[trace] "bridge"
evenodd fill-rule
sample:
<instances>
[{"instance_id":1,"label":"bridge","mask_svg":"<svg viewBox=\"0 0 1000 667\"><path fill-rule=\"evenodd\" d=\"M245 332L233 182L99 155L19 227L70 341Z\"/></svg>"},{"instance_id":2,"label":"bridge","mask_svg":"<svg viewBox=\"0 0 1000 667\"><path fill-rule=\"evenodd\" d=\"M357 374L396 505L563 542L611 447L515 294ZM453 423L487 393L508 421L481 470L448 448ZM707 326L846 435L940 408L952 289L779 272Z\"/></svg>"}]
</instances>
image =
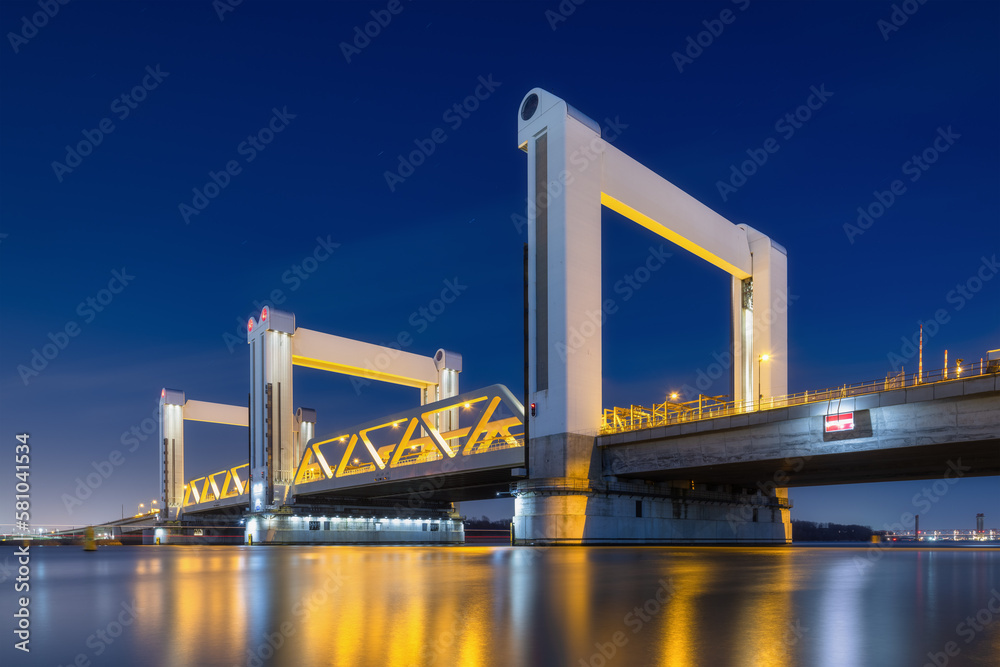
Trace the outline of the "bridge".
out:
<instances>
[{"instance_id":1,"label":"bridge","mask_svg":"<svg viewBox=\"0 0 1000 667\"><path fill-rule=\"evenodd\" d=\"M1000 431L1000 374L974 371L948 379L942 369L924 377L900 377L891 382L876 382L770 399L760 409L746 411L731 403L709 407L700 413L690 407L666 416L662 421L642 420L641 413L635 421L605 424L597 440L605 473L623 478L664 479L686 476L711 484L736 484L751 478L788 487L968 476L1000 475L997 435Z\"/></svg>"},{"instance_id":2,"label":"bridge","mask_svg":"<svg viewBox=\"0 0 1000 667\"><path fill-rule=\"evenodd\" d=\"M455 502L510 494L516 499L512 535L515 544L787 543L791 537L789 486L947 477L951 475L1000 475L1000 364L950 370L797 394L787 393L787 255L782 246L748 225L732 223L602 139L598 124L551 93L535 88L522 99L517 118L517 146L527 154L528 223L527 282L527 374L523 403L500 384L460 394L461 355L442 349L426 357L299 327L293 313L265 309L248 320L249 400L245 406L189 401L181 390L161 391L161 494L167 522L220 513L245 521L248 542L458 542L464 538ZM602 395L601 206L608 207L731 275L732 397L667 398L659 405L604 409ZM373 421L318 435L316 410L294 406L294 366L303 366L417 389L415 407ZM230 468L184 482L184 420L210 421L248 429L248 451Z\"/></svg>"}]
</instances>

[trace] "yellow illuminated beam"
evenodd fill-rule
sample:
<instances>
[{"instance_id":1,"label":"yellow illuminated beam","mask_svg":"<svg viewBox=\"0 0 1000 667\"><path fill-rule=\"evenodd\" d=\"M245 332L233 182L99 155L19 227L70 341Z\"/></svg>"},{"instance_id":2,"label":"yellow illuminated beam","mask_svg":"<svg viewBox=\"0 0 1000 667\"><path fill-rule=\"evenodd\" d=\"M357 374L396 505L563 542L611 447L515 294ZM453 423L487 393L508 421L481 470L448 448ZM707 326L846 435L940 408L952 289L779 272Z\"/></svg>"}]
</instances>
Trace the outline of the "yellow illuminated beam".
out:
<instances>
[{"instance_id":1,"label":"yellow illuminated beam","mask_svg":"<svg viewBox=\"0 0 1000 667\"><path fill-rule=\"evenodd\" d=\"M208 477L214 498L215 500L221 499L221 495L215 478L217 475L222 474L227 471L221 471L211 475Z\"/></svg>"},{"instance_id":2,"label":"yellow illuminated beam","mask_svg":"<svg viewBox=\"0 0 1000 667\"><path fill-rule=\"evenodd\" d=\"M249 464L243 464L243 465L232 468L233 479L238 491L237 495L242 495L247 493L249 485ZM242 480L239 476L239 471L244 468L247 473L248 477L247 481Z\"/></svg>"},{"instance_id":3,"label":"yellow illuminated beam","mask_svg":"<svg viewBox=\"0 0 1000 667\"><path fill-rule=\"evenodd\" d=\"M456 408L463 405L468 407L472 404L487 400L488 396L484 396L472 399L459 400L452 404L433 410L425 412L420 416L437 447L441 450L442 454L450 458L454 458L459 453L457 448L453 450L449 444L447 439L443 438L440 432L436 427L433 416Z\"/></svg>"},{"instance_id":4,"label":"yellow illuminated beam","mask_svg":"<svg viewBox=\"0 0 1000 667\"><path fill-rule=\"evenodd\" d=\"M376 345L298 327L292 339L292 364L296 365L418 388L436 386L440 380L434 358L414 354L400 349ZM388 362L385 368L377 368L383 360Z\"/></svg>"},{"instance_id":5,"label":"yellow illuminated beam","mask_svg":"<svg viewBox=\"0 0 1000 667\"><path fill-rule=\"evenodd\" d=\"M742 280L751 277L749 273L690 240L654 219L606 193L602 192L601 197L602 204L646 228L656 234L681 247L695 255L733 275Z\"/></svg>"},{"instance_id":6,"label":"yellow illuminated beam","mask_svg":"<svg viewBox=\"0 0 1000 667\"><path fill-rule=\"evenodd\" d=\"M493 397L483 413L476 427L472 430L462 451L462 455L469 455L476 443L477 440L481 434L488 435L488 429L487 425L494 412L501 401L500 397Z\"/></svg>"},{"instance_id":7,"label":"yellow illuminated beam","mask_svg":"<svg viewBox=\"0 0 1000 667\"><path fill-rule=\"evenodd\" d=\"M707 206L612 145L605 144L602 152L601 203L741 280L751 277L753 266L746 229L734 224Z\"/></svg>"},{"instance_id":8,"label":"yellow illuminated beam","mask_svg":"<svg viewBox=\"0 0 1000 667\"><path fill-rule=\"evenodd\" d=\"M296 475L294 481L295 485L307 481L307 474L314 471L324 475L327 479L330 477L318 464L313 462L316 457L317 450L313 446L309 446L304 453L302 460L297 468Z\"/></svg>"},{"instance_id":9,"label":"yellow illuminated beam","mask_svg":"<svg viewBox=\"0 0 1000 667\"><path fill-rule=\"evenodd\" d=\"M502 438L509 446L517 446L518 437L510 431L515 427L523 426L522 418L517 415L491 421L503 398L488 394L472 398L467 395L435 403L433 409L422 411L411 417L398 417L377 425L367 427L353 434L346 434L308 444L295 474L295 484L307 484L316 480L310 479L313 473L320 472L327 479L409 465L441 457L452 458L459 455L476 454L487 451L497 438ZM468 426L453 429L443 433L436 427L436 416L443 412L485 401L489 401L474 427ZM406 425L398 442L386 444L376 449L368 434L387 428L397 430L405 421ZM345 442L336 470L332 470L322 452L321 447ZM361 465L350 466L358 441L364 443L372 460ZM417 427L422 427L429 434L415 438ZM458 443L454 449L448 445L449 441ZM412 456L406 453L407 450L419 452ZM425 450L432 445L434 449Z\"/></svg>"},{"instance_id":10,"label":"yellow illuminated beam","mask_svg":"<svg viewBox=\"0 0 1000 667\"><path fill-rule=\"evenodd\" d=\"M416 418L411 419L403 436L394 451L389 462L389 466L395 468L398 464L400 458L409 445L409 442L419 422Z\"/></svg>"},{"instance_id":11,"label":"yellow illuminated beam","mask_svg":"<svg viewBox=\"0 0 1000 667\"><path fill-rule=\"evenodd\" d=\"M248 406L239 406L193 400L187 400L184 405L184 421L196 421L246 427L249 425Z\"/></svg>"},{"instance_id":12,"label":"yellow illuminated beam","mask_svg":"<svg viewBox=\"0 0 1000 667\"><path fill-rule=\"evenodd\" d=\"M394 374L367 368L332 362L296 355L292 355L292 365L342 374L367 379L386 382L421 389L438 384L430 383L417 379L409 378Z\"/></svg>"},{"instance_id":13,"label":"yellow illuminated beam","mask_svg":"<svg viewBox=\"0 0 1000 667\"><path fill-rule=\"evenodd\" d=\"M335 473L339 477L343 475L349 462L354 449L358 441L358 435L352 433L347 447ZM365 444L373 458L377 463L381 463L381 459L370 443ZM381 469L384 468L384 464L377 466ZM325 442L330 442L333 440L329 440ZM316 443L319 444L326 444L324 443Z\"/></svg>"}]
</instances>

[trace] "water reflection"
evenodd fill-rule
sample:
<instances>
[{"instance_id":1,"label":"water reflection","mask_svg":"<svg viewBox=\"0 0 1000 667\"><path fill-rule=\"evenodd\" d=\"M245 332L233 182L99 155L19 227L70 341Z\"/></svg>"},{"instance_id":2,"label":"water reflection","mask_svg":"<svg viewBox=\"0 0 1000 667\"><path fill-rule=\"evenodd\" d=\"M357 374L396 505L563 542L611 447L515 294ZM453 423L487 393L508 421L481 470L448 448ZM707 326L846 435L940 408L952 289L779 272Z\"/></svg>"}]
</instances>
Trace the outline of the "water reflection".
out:
<instances>
[{"instance_id":1,"label":"water reflection","mask_svg":"<svg viewBox=\"0 0 1000 667\"><path fill-rule=\"evenodd\" d=\"M736 548L592 548L200 547L103 548L93 555L69 548L33 551L33 664L69 664L81 653L95 665L537 665L661 665L921 665L956 637L956 624L985 607L992 590L1000 590L1000 551L980 549L932 550L891 549L869 561L866 549ZM1000 649L1000 617L962 645L961 664L990 664ZM125 604L136 607L135 621L116 627Z\"/></svg>"}]
</instances>

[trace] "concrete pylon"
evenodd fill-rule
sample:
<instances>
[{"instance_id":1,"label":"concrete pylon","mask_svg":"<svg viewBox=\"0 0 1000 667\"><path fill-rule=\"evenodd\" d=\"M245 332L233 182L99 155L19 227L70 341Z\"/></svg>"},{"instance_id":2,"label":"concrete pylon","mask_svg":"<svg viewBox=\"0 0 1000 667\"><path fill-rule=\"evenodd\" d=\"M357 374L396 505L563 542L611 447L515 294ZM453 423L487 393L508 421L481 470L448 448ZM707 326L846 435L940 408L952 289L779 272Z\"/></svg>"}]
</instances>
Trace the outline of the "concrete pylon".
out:
<instances>
[{"instance_id":1,"label":"concrete pylon","mask_svg":"<svg viewBox=\"0 0 1000 667\"><path fill-rule=\"evenodd\" d=\"M735 225L602 139L600 125L553 94L535 87L524 97L518 112L518 147L527 152L529 401L537 407L530 418L529 478L515 487L515 541L535 543L581 543L606 540L608 529L596 527L590 516L615 516L618 500L598 489L608 489L595 443L602 416L602 326L614 301L601 300L601 206L605 205L733 275L733 386L737 401L756 400L757 384L765 397L787 393L786 259L784 249L747 225ZM757 378L757 362L766 353L769 361ZM642 520L642 511L628 504L638 515L627 518Z\"/></svg>"}]
</instances>

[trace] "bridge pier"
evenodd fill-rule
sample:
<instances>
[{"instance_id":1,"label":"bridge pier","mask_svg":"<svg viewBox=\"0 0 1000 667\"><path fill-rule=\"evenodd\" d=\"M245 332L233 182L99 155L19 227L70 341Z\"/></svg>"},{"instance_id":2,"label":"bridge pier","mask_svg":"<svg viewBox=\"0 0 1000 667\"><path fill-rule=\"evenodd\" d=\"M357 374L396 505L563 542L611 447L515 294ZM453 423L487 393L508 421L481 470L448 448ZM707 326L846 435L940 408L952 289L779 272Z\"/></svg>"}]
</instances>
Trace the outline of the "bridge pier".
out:
<instances>
[{"instance_id":1,"label":"bridge pier","mask_svg":"<svg viewBox=\"0 0 1000 667\"><path fill-rule=\"evenodd\" d=\"M447 509L428 509L405 511L386 507L342 506L293 506L267 513L252 513L246 516L244 543L258 545L322 544L412 544L451 545L464 543L464 523L458 515Z\"/></svg>"},{"instance_id":2,"label":"bridge pier","mask_svg":"<svg viewBox=\"0 0 1000 667\"><path fill-rule=\"evenodd\" d=\"M708 490L690 482L659 483L610 479L601 481L563 478L525 480L517 483L515 489L514 545L580 545L625 544L715 545L734 544L779 545L791 543L790 507L786 489L777 489L768 496L760 492L748 493L743 489Z\"/></svg>"}]
</instances>

